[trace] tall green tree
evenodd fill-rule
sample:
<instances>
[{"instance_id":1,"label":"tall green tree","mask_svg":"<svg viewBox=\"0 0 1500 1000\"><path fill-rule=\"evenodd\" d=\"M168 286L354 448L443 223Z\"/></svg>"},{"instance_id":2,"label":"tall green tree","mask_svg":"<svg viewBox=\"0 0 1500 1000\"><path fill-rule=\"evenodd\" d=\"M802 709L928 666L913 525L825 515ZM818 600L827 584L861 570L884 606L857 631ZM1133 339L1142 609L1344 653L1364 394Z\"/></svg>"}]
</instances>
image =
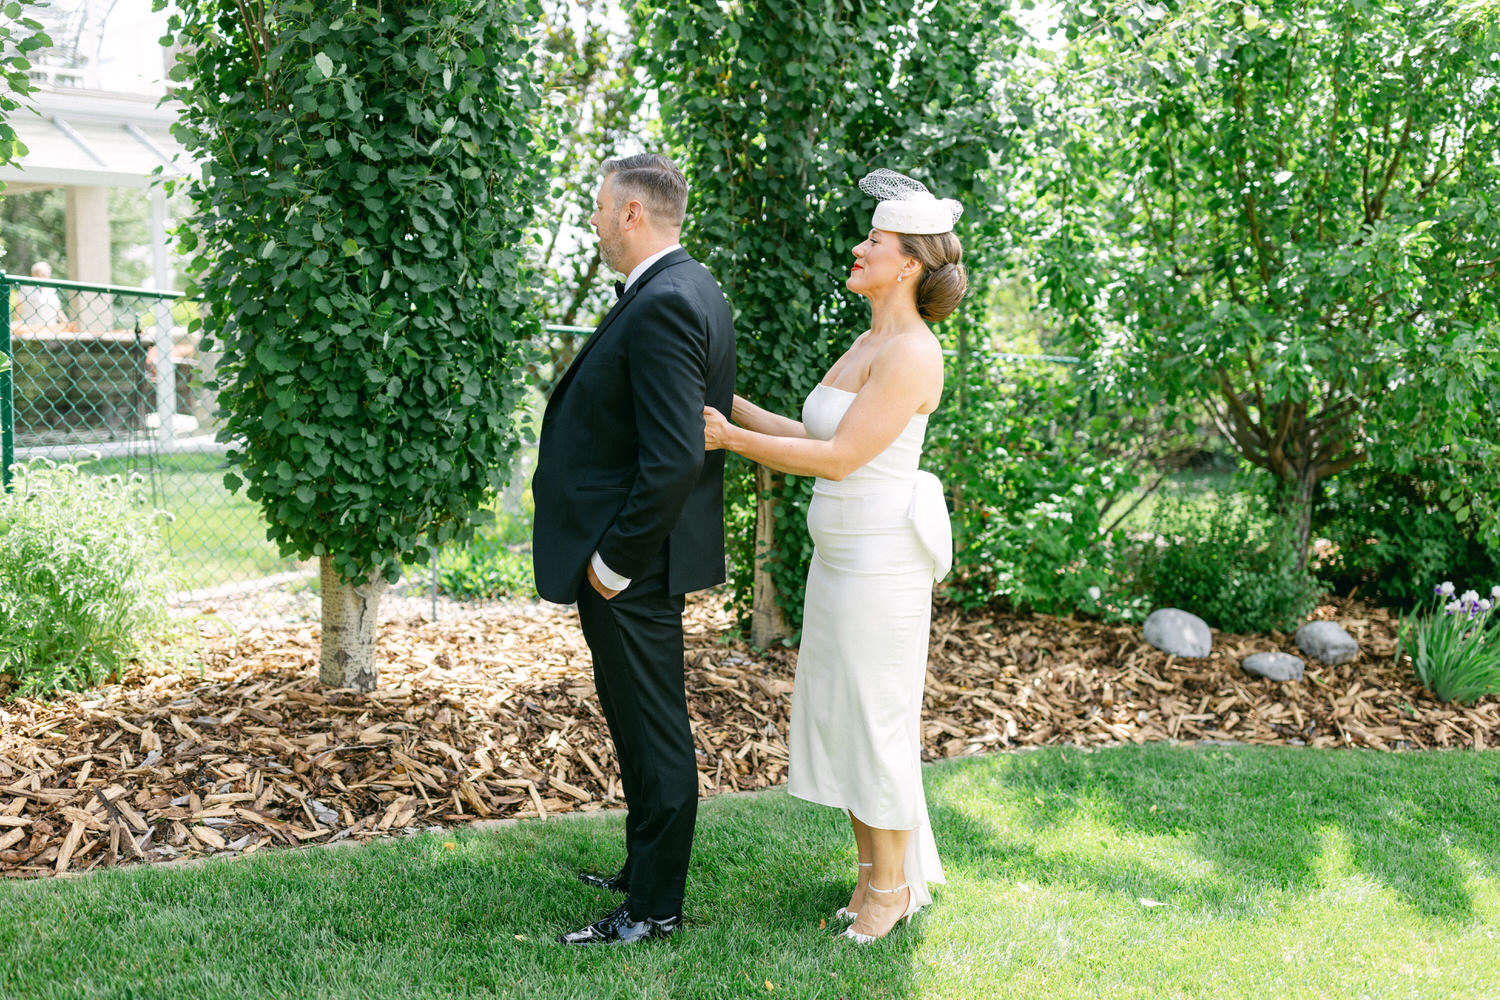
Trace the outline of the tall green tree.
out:
<instances>
[{"instance_id":1,"label":"tall green tree","mask_svg":"<svg viewBox=\"0 0 1500 1000\"><path fill-rule=\"evenodd\" d=\"M539 128L550 151L544 183L539 183L537 225L541 234L537 297L538 313L544 323L579 328L572 333L554 333L541 338L545 355L533 370L533 379L543 391L565 371L586 332L613 304L610 273L588 228L604 160L638 150L648 92L642 89L633 72L634 37L626 19L609 15L619 6L612 0L549 0L544 5L542 33L535 51L537 84L542 102Z\"/></svg>"},{"instance_id":2,"label":"tall green tree","mask_svg":"<svg viewBox=\"0 0 1500 1000\"><path fill-rule=\"evenodd\" d=\"M66 253L66 191L60 187L45 190L14 193L0 196L0 227L4 232L4 264L0 269L22 274L36 261L62 262Z\"/></svg>"},{"instance_id":3,"label":"tall green tree","mask_svg":"<svg viewBox=\"0 0 1500 1000\"><path fill-rule=\"evenodd\" d=\"M1142 396L1199 410L1248 461L1273 477L1305 562L1312 507L1320 482L1377 455L1388 469L1431 465L1460 518L1482 513L1487 532L1500 532L1500 513L1471 501L1497 486L1494 405L1500 365L1500 299L1493 290L1500 259L1500 6L1492 1L1193 0L1179 3L1074 4L1066 16L1067 45L1038 53L1039 145L1015 166L1016 183L1035 194L1033 219L1045 292L1108 378L1119 379Z\"/></svg>"},{"instance_id":4,"label":"tall green tree","mask_svg":"<svg viewBox=\"0 0 1500 1000\"><path fill-rule=\"evenodd\" d=\"M174 76L185 110L176 134L206 165L189 189L197 214L183 234L195 291L208 301L202 328L222 358L218 368L219 396L232 471L225 482L259 502L282 553L320 560L323 608L321 676L325 683L369 689L375 685L374 630L380 593L407 559L423 560L429 544L468 536L485 495L501 483L518 440L512 417L520 398L520 345L536 331L520 244L531 210L534 167L529 119L536 109L528 39L517 29L537 24L540 12L527 0L490 3L419 0L332 4L179 0L170 24L183 54Z\"/></svg>"},{"instance_id":5,"label":"tall green tree","mask_svg":"<svg viewBox=\"0 0 1500 1000\"><path fill-rule=\"evenodd\" d=\"M1013 21L992 4L969 0L906 7L859 0L762 0L730 5L694 0L649 0L635 8L644 33L641 61L660 90L664 130L693 187L684 241L718 278L735 313L740 366L738 392L780 413L795 414L821 374L864 328L866 303L843 288L853 246L863 238L874 205L855 186L866 172L881 165L912 174L939 194L966 202L968 228L985 216L981 180L1007 133L988 103L992 75L1015 36ZM730 491L732 581L742 603L752 608L752 640L761 646L783 637L800 625L801 597L812 546L800 522L811 483L736 461Z\"/></svg>"}]
</instances>

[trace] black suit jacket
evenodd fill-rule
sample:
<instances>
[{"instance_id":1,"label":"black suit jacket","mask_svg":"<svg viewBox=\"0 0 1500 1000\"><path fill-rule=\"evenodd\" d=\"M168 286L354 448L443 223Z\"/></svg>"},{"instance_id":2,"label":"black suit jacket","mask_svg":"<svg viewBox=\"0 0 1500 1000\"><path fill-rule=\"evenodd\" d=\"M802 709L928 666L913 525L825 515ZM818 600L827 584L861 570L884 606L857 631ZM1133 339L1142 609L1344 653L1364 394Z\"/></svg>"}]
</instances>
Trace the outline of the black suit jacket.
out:
<instances>
[{"instance_id":1,"label":"black suit jacket","mask_svg":"<svg viewBox=\"0 0 1500 1000\"><path fill-rule=\"evenodd\" d=\"M654 558L666 547L669 594L684 594L725 580L723 517L723 451L704 452L702 407L710 404L728 415L732 405L736 359L731 312L715 280L702 265L678 248L653 264L620 298L588 340L554 390L546 408L532 489L535 507L533 557L536 586L541 597L559 603L574 603L596 549L611 570L633 579L643 575Z\"/></svg>"}]
</instances>

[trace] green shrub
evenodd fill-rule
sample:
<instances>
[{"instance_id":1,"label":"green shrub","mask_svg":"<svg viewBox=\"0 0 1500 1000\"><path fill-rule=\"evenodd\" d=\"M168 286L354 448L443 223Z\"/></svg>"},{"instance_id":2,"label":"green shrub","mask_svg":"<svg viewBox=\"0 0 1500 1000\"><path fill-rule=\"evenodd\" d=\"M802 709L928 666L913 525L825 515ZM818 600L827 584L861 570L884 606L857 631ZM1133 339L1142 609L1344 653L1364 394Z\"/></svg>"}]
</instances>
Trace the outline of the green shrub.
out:
<instances>
[{"instance_id":1,"label":"green shrub","mask_svg":"<svg viewBox=\"0 0 1500 1000\"><path fill-rule=\"evenodd\" d=\"M438 587L443 593L461 600L493 599L510 597L527 599L535 595L530 552L527 547L529 539L529 515L525 517L501 513L494 522L479 529L472 540L464 545L451 544L440 551L437 560Z\"/></svg>"},{"instance_id":2,"label":"green shrub","mask_svg":"<svg viewBox=\"0 0 1500 1000\"><path fill-rule=\"evenodd\" d=\"M1433 596L1409 618L1404 619L1399 630L1397 656L1410 655L1417 679L1440 700L1467 703L1489 694L1500 694L1500 626L1495 617L1493 602L1500 599L1500 587L1494 587L1489 598L1481 598L1474 590L1455 596L1456 588L1450 581L1433 588Z\"/></svg>"},{"instance_id":3,"label":"green shrub","mask_svg":"<svg viewBox=\"0 0 1500 1000\"><path fill-rule=\"evenodd\" d=\"M1318 571L1339 594L1359 588L1361 595L1389 606L1409 606L1425 598L1439 581L1458 579L1500 579L1500 553L1479 542L1438 498L1438 487L1414 477L1374 468L1349 471L1326 484L1315 515L1314 534L1334 543L1319 562Z\"/></svg>"},{"instance_id":4,"label":"green shrub","mask_svg":"<svg viewBox=\"0 0 1500 1000\"><path fill-rule=\"evenodd\" d=\"M111 678L163 622L167 586L156 513L136 483L117 476L91 476L75 467L44 462L16 465L12 492L0 494L0 676L0 684L24 695L46 695L61 689L81 690Z\"/></svg>"},{"instance_id":5,"label":"green shrub","mask_svg":"<svg viewBox=\"0 0 1500 1000\"><path fill-rule=\"evenodd\" d=\"M1291 523L1271 516L1262 497L1244 492L1230 496L1216 495L1209 501L1191 504L1176 496L1164 497L1153 514L1150 537L1134 545L1137 586L1149 595L1155 607L1175 607L1198 615L1211 625L1228 632L1286 631L1296 627L1326 588L1310 571L1297 569L1298 554Z\"/></svg>"},{"instance_id":6,"label":"green shrub","mask_svg":"<svg viewBox=\"0 0 1500 1000\"><path fill-rule=\"evenodd\" d=\"M1104 531L1103 513L1140 483L1124 454L1139 443L1129 414L1111 410L1078 372L1062 365L1008 360L989 362L974 356L967 365L951 362L944 399L929 427L925 463L942 480L952 502L955 554L953 573L942 586L946 597L965 608L995 603L1045 613L1104 612L1098 596L1113 589L1115 547Z\"/></svg>"}]
</instances>

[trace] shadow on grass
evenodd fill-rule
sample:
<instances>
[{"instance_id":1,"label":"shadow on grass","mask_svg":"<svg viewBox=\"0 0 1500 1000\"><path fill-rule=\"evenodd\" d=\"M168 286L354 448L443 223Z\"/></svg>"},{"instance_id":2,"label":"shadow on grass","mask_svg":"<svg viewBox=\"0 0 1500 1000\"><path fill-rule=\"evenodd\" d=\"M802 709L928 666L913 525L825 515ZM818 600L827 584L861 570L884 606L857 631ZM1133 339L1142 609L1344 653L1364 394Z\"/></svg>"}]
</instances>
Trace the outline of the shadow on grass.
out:
<instances>
[{"instance_id":1,"label":"shadow on grass","mask_svg":"<svg viewBox=\"0 0 1500 1000\"><path fill-rule=\"evenodd\" d=\"M1218 747L1190 748L1146 745L1088 753L1071 747L993 757L990 766L962 770L940 765L929 771L928 792L944 858L999 878L1047 883L1188 903L1221 914L1248 913L1272 893L1309 894L1319 889L1330 851L1343 855L1340 861L1386 887L1423 916L1443 921L1476 919L1460 855L1465 852L1493 874L1500 871L1500 754L1396 754L1292 748ZM1145 864L1133 850L1133 860L1111 861L1107 832L1095 851L1041 850L1027 832L1055 831L1076 823L1134 837L1188 838L1205 867ZM1005 810L1010 822L999 822L995 809Z\"/></svg>"}]
</instances>

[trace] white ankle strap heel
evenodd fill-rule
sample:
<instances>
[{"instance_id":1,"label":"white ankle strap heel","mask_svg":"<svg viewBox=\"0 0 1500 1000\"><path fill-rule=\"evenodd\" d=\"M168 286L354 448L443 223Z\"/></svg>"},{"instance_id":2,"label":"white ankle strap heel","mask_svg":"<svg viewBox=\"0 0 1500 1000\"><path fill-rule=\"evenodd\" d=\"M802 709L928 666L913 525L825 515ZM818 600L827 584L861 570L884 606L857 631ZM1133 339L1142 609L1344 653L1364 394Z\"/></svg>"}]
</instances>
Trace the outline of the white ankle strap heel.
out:
<instances>
[{"instance_id":1,"label":"white ankle strap heel","mask_svg":"<svg viewBox=\"0 0 1500 1000\"><path fill-rule=\"evenodd\" d=\"M871 944L885 935L869 935L857 932L852 926L845 930L843 936L863 945ZM880 889L870 884L866 886L866 891L878 893L885 895L892 895L909 889L909 883L903 882L900 886L890 889ZM909 922L914 910L913 906L914 896L909 893L907 906L905 912L896 920L897 924L903 921Z\"/></svg>"}]
</instances>

